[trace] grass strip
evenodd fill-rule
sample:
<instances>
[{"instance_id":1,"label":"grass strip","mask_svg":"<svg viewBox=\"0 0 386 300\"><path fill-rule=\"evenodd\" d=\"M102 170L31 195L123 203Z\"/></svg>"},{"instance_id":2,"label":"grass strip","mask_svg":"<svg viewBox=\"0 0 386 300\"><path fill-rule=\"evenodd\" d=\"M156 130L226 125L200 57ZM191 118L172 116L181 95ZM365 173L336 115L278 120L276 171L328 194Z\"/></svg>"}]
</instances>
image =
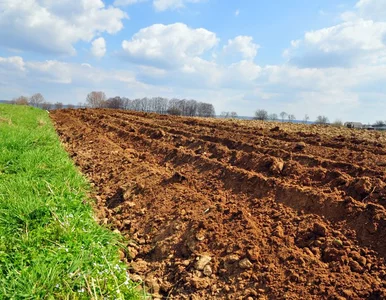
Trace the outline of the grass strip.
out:
<instances>
[{"instance_id":1,"label":"grass strip","mask_svg":"<svg viewBox=\"0 0 386 300\"><path fill-rule=\"evenodd\" d=\"M139 299L143 296L129 278L126 266L120 262L118 253L120 237L109 230L98 225L93 216L92 207L87 199L88 183L76 168L62 147L46 111L26 106L0 105L0 299Z\"/></svg>"}]
</instances>

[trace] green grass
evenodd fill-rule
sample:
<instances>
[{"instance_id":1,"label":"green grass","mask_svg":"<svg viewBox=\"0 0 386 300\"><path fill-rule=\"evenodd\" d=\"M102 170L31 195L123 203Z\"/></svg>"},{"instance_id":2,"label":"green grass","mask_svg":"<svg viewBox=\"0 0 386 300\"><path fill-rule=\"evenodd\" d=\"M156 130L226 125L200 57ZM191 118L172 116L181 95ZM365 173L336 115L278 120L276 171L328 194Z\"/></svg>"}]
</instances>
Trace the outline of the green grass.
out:
<instances>
[{"instance_id":1,"label":"green grass","mask_svg":"<svg viewBox=\"0 0 386 300\"><path fill-rule=\"evenodd\" d=\"M93 218L92 208L87 199L88 183L77 170L61 145L46 111L24 106L0 105L0 299L139 299L143 296L128 278L125 265L119 261L118 250L120 246L120 237L109 230L98 225Z\"/></svg>"}]
</instances>

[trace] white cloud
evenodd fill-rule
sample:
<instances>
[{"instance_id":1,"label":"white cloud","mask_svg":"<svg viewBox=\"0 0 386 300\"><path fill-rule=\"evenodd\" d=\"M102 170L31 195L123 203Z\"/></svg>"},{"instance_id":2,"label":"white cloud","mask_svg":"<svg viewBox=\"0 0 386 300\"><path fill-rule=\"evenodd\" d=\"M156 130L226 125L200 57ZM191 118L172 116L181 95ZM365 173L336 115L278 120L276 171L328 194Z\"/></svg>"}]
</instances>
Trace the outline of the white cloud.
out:
<instances>
[{"instance_id":1,"label":"white cloud","mask_svg":"<svg viewBox=\"0 0 386 300\"><path fill-rule=\"evenodd\" d=\"M235 12L235 16L238 17L240 13L240 11L238 8Z\"/></svg>"},{"instance_id":2,"label":"white cloud","mask_svg":"<svg viewBox=\"0 0 386 300\"><path fill-rule=\"evenodd\" d=\"M136 68L136 75L149 85L168 86L176 93L182 93L182 97L194 97L201 99L216 97L213 101L220 109L229 110L229 107L238 107L240 113L249 115L260 100L260 106L274 112L284 109L299 116L308 114L313 118L317 117L313 113L328 115L331 119L338 118L345 118L353 113L360 114L370 96L366 93L372 85L386 80L386 66L371 61L371 56L363 56L364 61L359 61L345 68L330 63L329 68L319 68L292 64L260 66L253 62L260 46L253 42L252 37L240 36L230 40L222 48L223 55L217 56L215 51L218 41L216 35L202 28L206 34L196 34L195 30L183 24L174 25L157 25L145 28L136 34L130 42L123 43L124 50ZM355 46L371 53L379 51L377 44L361 35L352 37L349 30L345 31L346 26L342 23L326 30L322 29L301 39L292 41L288 58L293 58L294 52L301 55L309 49L330 53L341 52L346 54ZM342 44L333 39L339 37L339 32L348 37ZM377 96L386 94L386 87L377 90ZM231 64L229 57L235 58ZM349 24L357 25L357 21ZM236 102L244 105L236 106ZM194 51L190 48L195 45ZM369 22L371 29L373 23Z\"/></svg>"},{"instance_id":3,"label":"white cloud","mask_svg":"<svg viewBox=\"0 0 386 300\"><path fill-rule=\"evenodd\" d=\"M119 31L123 28L122 20L127 17L123 11L117 8L111 7L105 7L104 3L100 0L82 0L78 1L66 0L61 1L51 0L2 0L0 3L0 10L1 14L0 23L0 38L3 47L27 51L32 51L45 53L68 54L75 54L74 44L79 41L84 41L89 42L99 33L105 32L109 34L113 34Z\"/></svg>"},{"instance_id":4,"label":"white cloud","mask_svg":"<svg viewBox=\"0 0 386 300\"><path fill-rule=\"evenodd\" d=\"M304 43L313 46L326 53L337 52L344 52L349 51L354 48L359 50L370 51L385 49L385 45L383 42L384 35L386 32L386 23L375 22L371 20L366 21L362 19L359 19L354 22L347 22L331 27L315 31L308 32L305 34Z\"/></svg>"},{"instance_id":5,"label":"white cloud","mask_svg":"<svg viewBox=\"0 0 386 300\"><path fill-rule=\"evenodd\" d=\"M342 23L329 27L307 32L301 40L293 41L291 47L283 52L283 56L288 58L293 63L302 67L350 67L365 63L377 64L386 60L386 3L385 1L371 0L362 0L357 3L354 10L345 12L341 15ZM378 14L377 9L385 14L383 21L376 21ZM370 18L374 15L374 19Z\"/></svg>"},{"instance_id":6,"label":"white cloud","mask_svg":"<svg viewBox=\"0 0 386 300\"><path fill-rule=\"evenodd\" d=\"M103 37L102 37L95 39L92 43L91 52L95 57L100 58L104 56L106 52L106 43Z\"/></svg>"},{"instance_id":7,"label":"white cloud","mask_svg":"<svg viewBox=\"0 0 386 300\"><path fill-rule=\"evenodd\" d=\"M147 1L148 0L115 0L114 3L115 6L126 6L135 4Z\"/></svg>"},{"instance_id":8,"label":"white cloud","mask_svg":"<svg viewBox=\"0 0 386 300\"><path fill-rule=\"evenodd\" d=\"M205 0L153 0L153 6L156 11L161 12L168 10L174 10L183 8L189 3L197 3L207 1ZM115 0L114 3L115 6L127 6L143 2L146 2L150 0Z\"/></svg>"},{"instance_id":9,"label":"white cloud","mask_svg":"<svg viewBox=\"0 0 386 300\"><path fill-rule=\"evenodd\" d=\"M27 62L26 66L28 72L27 72L30 77L32 73L35 79L45 82L51 83L72 84L72 78L71 67L68 63L60 62L54 60L49 60L41 62Z\"/></svg>"},{"instance_id":10,"label":"white cloud","mask_svg":"<svg viewBox=\"0 0 386 300\"><path fill-rule=\"evenodd\" d=\"M169 9L173 10L177 9L182 8L187 4L185 3L197 3L205 1L206 0L154 0L153 3L154 8L158 11L164 11Z\"/></svg>"},{"instance_id":11,"label":"white cloud","mask_svg":"<svg viewBox=\"0 0 386 300\"><path fill-rule=\"evenodd\" d=\"M386 1L384 0L361 0L356 4L355 8L357 9L360 16L366 19L370 19L376 21L381 21L385 22L386 20Z\"/></svg>"},{"instance_id":12,"label":"white cloud","mask_svg":"<svg viewBox=\"0 0 386 300\"><path fill-rule=\"evenodd\" d=\"M0 64L1 68L0 69L4 71L24 71L25 69L25 65L22 57L16 56L12 56L14 57L3 58L5 57L0 57Z\"/></svg>"},{"instance_id":13,"label":"white cloud","mask_svg":"<svg viewBox=\"0 0 386 300\"><path fill-rule=\"evenodd\" d=\"M0 58L0 83L2 87L2 96L11 98L19 94L40 91L54 102L72 99L76 103L84 100L86 94L93 89L104 90L108 96L120 95L131 97L156 96L190 98L213 103L218 112L234 110L241 115L252 115L255 109L261 108L278 113L283 110L294 114L300 119L307 113L314 120L318 114L326 115L331 119L354 120L369 122L384 118L384 111L386 107L386 59L384 22L365 16L359 3L371 3L366 1L359 1L357 7L343 14L338 24L329 27L307 32L304 36L291 42L285 54L289 63L263 66L254 62L259 46L253 42L252 37L240 36L225 42L219 46L219 39L215 33L203 28L195 29L181 23L166 25L158 24L139 30L132 38L122 42L123 53L130 62L125 68L131 71L102 69L86 64L75 64L57 60L41 61L26 61L17 56Z\"/></svg>"},{"instance_id":14,"label":"white cloud","mask_svg":"<svg viewBox=\"0 0 386 300\"><path fill-rule=\"evenodd\" d=\"M166 69L178 68L182 67L195 57L199 57L209 50L216 46L218 40L215 33L209 31L203 28L193 29L182 23L177 23L169 25L156 24L146 28L142 29L132 37L131 41L123 40L122 47L127 58L139 64L146 65L151 65L155 67Z\"/></svg>"},{"instance_id":15,"label":"white cloud","mask_svg":"<svg viewBox=\"0 0 386 300\"><path fill-rule=\"evenodd\" d=\"M97 68L88 64L77 64L54 60L40 61L27 61L17 57L0 57L0 82L2 86L2 98L11 98L23 94L29 95L38 91L43 93L46 98L53 102L60 101L75 104L84 100L87 93L93 90L104 90L108 96L118 95L132 97L156 96L190 98L212 102L218 111L227 110L235 110L241 115L251 115L256 108L264 108L271 112L279 112L284 110L300 118L307 113L314 119L318 113L326 115L332 120L339 118L345 120L352 119L352 115L357 115L357 120L365 122L382 118L383 114L382 108L374 110L374 103L386 97L386 86L378 86L377 82L386 82L386 65L378 66L363 65L349 70L342 68L330 68L324 69L304 68L288 65L259 66L247 59L230 65L222 65L197 57L191 58L189 64L184 64L181 68L165 70L147 66L139 66L130 70L113 70ZM386 107L381 102L379 107Z\"/></svg>"},{"instance_id":16,"label":"white cloud","mask_svg":"<svg viewBox=\"0 0 386 300\"><path fill-rule=\"evenodd\" d=\"M9 99L23 94L30 95L37 92L41 92L48 101L55 102L60 101L64 103L69 103L76 104L80 101L84 103L87 93L93 90L103 90L109 95L114 96L118 94L123 96L128 94L135 96L139 94L145 96L147 92L152 92L153 87L145 83L138 81L134 73L126 70L110 70L97 68L88 64L84 64L69 63L57 60L37 61L25 61L20 57L0 57L0 83L5 85L2 88L2 98ZM3 68L5 63L8 65L7 69ZM160 91L164 89L159 88Z\"/></svg>"},{"instance_id":17,"label":"white cloud","mask_svg":"<svg viewBox=\"0 0 386 300\"><path fill-rule=\"evenodd\" d=\"M230 89L237 90L243 92L255 88L257 85L263 70L261 66L256 65L256 64L249 60L242 60L235 63L228 65L219 65L217 64L215 68L218 73L217 79L215 87L219 89Z\"/></svg>"},{"instance_id":18,"label":"white cloud","mask_svg":"<svg viewBox=\"0 0 386 300\"><path fill-rule=\"evenodd\" d=\"M243 58L252 60L256 57L258 50L261 47L253 42L253 38L249 36L237 36L237 37L231 40L229 40L227 45L223 48L224 52L232 55L233 54L238 53L242 54Z\"/></svg>"}]
</instances>

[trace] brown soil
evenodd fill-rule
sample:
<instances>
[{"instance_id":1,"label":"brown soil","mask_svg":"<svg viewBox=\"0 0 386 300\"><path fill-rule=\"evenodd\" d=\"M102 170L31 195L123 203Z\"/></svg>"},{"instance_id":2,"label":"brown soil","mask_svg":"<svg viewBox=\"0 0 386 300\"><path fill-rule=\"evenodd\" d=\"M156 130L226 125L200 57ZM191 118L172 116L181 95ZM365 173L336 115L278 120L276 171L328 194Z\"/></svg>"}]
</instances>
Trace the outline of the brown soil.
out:
<instances>
[{"instance_id":1,"label":"brown soil","mask_svg":"<svg viewBox=\"0 0 386 300\"><path fill-rule=\"evenodd\" d=\"M157 298L194 299L386 299L386 189L386 137L381 133L317 126L239 121L212 120L174 117L124 111L83 109L79 110L58 110L51 114L65 147L83 172L95 186L97 205L101 220L112 225L127 237L128 247L123 255L131 267L132 279L143 279L151 292Z\"/></svg>"}]
</instances>

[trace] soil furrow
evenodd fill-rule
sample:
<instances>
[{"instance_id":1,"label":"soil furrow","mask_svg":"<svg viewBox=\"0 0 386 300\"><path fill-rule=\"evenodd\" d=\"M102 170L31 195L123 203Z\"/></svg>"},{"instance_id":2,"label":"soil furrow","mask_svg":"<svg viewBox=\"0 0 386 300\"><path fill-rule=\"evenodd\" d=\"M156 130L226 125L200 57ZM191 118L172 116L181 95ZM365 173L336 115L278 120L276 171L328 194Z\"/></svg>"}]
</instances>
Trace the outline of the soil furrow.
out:
<instances>
[{"instance_id":1,"label":"soil furrow","mask_svg":"<svg viewBox=\"0 0 386 300\"><path fill-rule=\"evenodd\" d=\"M335 169L329 164L323 166L326 160L323 152L314 159L321 161L315 166L297 163L306 177L314 176L310 186L305 186L300 174L284 175L258 165L264 159L290 161L269 153L235 148L231 150L224 142L224 136L233 137L232 131L213 132L214 140L207 141L199 135L211 136L198 126L216 129L216 121L151 115L124 113L126 117L119 121L120 112L109 110L63 110L53 112L52 116L64 145L77 164L95 186L95 194L101 222L110 223L130 240L123 258L131 267L131 275L134 280L142 278L154 297L180 299L380 299L386 298L385 233L385 208L376 203L381 203L380 194L371 189L365 202L370 201L374 203L362 203L334 189L330 180L323 181L314 174L320 172L335 176L351 176L350 180L357 180L351 166L332 161L338 165ZM246 132L252 131L250 123L234 122ZM235 141L241 145L250 143L242 136L237 136ZM366 182L360 182L357 188L366 192ZM376 176L369 172L370 183L374 184ZM269 148L280 147L281 143L273 142ZM233 126L234 120L231 125L219 123L218 128ZM300 154L303 158L310 154L292 153L287 150L293 156ZM179 123L185 123L183 130L178 128ZM165 122L175 123L168 127Z\"/></svg>"},{"instance_id":2,"label":"soil furrow","mask_svg":"<svg viewBox=\"0 0 386 300\"><path fill-rule=\"evenodd\" d=\"M303 142L310 145L314 145L320 147L330 148L334 152L338 149L346 149L358 152L368 151L378 155L386 155L384 148L386 140L383 139L383 142L359 138L357 134L357 130L345 130L351 133L350 138L339 135L330 136L326 134L320 134L320 126L311 125L293 124L294 128L302 129L305 126L311 128L312 133L305 133L301 131L283 132L279 126L273 125L266 128L261 127L260 121L250 121L251 126L238 126L238 122L216 122L214 123L209 120L203 121L199 119L182 120L178 125L172 123L165 117L155 119L153 124L161 125L162 123L177 127L183 127L188 128L194 125L197 130L214 131L217 133L223 131L231 133L237 128L238 135L242 135L245 140L253 139L257 136L281 141L294 143ZM151 114L134 112L119 112L115 114L118 118L127 117L131 118L134 116L144 119L151 119ZM326 132L330 131L334 128L328 126L324 126ZM370 135L377 136L377 132Z\"/></svg>"},{"instance_id":3,"label":"soil furrow","mask_svg":"<svg viewBox=\"0 0 386 300\"><path fill-rule=\"evenodd\" d=\"M292 182L305 187L319 187L326 192L331 192L335 190L342 191L341 197L349 196L359 201L365 200L366 203L376 203L386 206L386 197L384 189L384 183L382 174L366 169L353 166L346 163L340 163L322 160L315 158L310 159L304 156L298 155L287 155L284 157L272 155L270 151L266 151L252 146L246 148L249 151L237 150L236 144L229 148L228 140L212 139L199 138L199 136L193 133L178 131L170 131L165 127L158 128L150 126L146 124L146 126L142 126L138 133L146 135L154 139L159 139L172 144L177 147L185 147L193 151L197 154L204 154L206 156L242 169L262 173L266 176L286 180L290 179ZM115 126L117 119L102 121L97 117L89 116L84 116L84 121L95 121L101 124L101 126L107 127L123 136L131 134L126 130L129 124L120 122ZM222 142L228 143L228 146L220 143ZM301 166L297 163L304 162ZM363 187L368 184L370 187ZM242 144L239 148L243 149Z\"/></svg>"}]
</instances>

